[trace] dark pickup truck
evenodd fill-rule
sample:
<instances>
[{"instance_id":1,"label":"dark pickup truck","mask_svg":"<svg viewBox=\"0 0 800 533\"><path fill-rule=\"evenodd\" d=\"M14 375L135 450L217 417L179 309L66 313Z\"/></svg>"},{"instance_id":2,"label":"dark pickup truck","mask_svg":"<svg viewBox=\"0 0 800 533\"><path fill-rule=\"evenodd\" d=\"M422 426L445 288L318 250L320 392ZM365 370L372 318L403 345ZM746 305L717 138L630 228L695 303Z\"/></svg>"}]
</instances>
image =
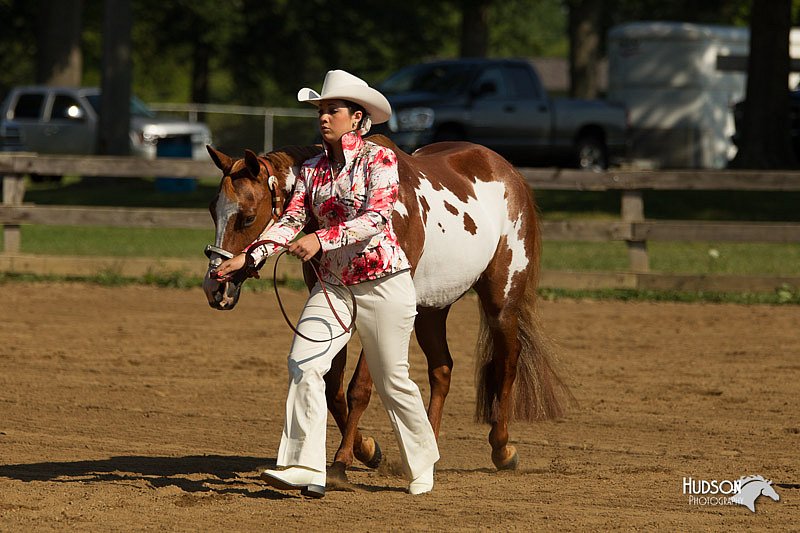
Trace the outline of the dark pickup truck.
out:
<instances>
[{"instance_id":1,"label":"dark pickup truck","mask_svg":"<svg viewBox=\"0 0 800 533\"><path fill-rule=\"evenodd\" d=\"M394 113L387 125L373 128L373 133L384 133L405 150L410 152L429 143L446 140L465 140L488 146L516 164L535 165L564 163L586 169L605 169L617 158L624 155L626 148L627 116L624 107L599 100L556 99L547 94L534 67L529 61L510 59L458 59L419 64L400 69L378 86L391 102Z\"/></svg>"}]
</instances>

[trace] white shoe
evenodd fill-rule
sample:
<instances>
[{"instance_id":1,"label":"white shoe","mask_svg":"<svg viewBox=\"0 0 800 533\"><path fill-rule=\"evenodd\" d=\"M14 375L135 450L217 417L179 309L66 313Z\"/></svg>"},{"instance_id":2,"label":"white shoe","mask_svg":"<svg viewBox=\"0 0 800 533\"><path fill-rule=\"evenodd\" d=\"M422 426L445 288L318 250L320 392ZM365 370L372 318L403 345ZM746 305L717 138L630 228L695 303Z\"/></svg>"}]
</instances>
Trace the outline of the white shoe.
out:
<instances>
[{"instance_id":1,"label":"white shoe","mask_svg":"<svg viewBox=\"0 0 800 533\"><path fill-rule=\"evenodd\" d=\"M281 470L264 470L261 474L261 478L273 487L283 490L300 490L302 495L315 498L322 498L325 494L326 473L312 469L298 466L294 466Z\"/></svg>"},{"instance_id":2,"label":"white shoe","mask_svg":"<svg viewBox=\"0 0 800 533\"><path fill-rule=\"evenodd\" d=\"M433 464L429 469L425 470L421 475L412 480L409 486L408 492L413 495L423 494L432 491L434 483L434 469Z\"/></svg>"}]
</instances>

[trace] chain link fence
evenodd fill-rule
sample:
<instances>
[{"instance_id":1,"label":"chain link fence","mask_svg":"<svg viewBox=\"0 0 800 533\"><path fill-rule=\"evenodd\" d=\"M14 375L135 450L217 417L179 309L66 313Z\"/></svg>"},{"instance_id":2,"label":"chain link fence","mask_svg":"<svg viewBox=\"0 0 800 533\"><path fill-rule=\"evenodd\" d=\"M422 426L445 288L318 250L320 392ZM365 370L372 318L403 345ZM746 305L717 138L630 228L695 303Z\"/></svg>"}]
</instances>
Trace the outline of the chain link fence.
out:
<instances>
[{"instance_id":1,"label":"chain link fence","mask_svg":"<svg viewBox=\"0 0 800 533\"><path fill-rule=\"evenodd\" d=\"M317 111L310 109L304 109L206 104L153 103L147 105L151 109L165 115L170 115L195 122L200 121L205 122L211 130L214 147L226 153L234 155L241 154L246 148L263 153L288 145L306 145L320 142L316 126Z\"/></svg>"}]
</instances>

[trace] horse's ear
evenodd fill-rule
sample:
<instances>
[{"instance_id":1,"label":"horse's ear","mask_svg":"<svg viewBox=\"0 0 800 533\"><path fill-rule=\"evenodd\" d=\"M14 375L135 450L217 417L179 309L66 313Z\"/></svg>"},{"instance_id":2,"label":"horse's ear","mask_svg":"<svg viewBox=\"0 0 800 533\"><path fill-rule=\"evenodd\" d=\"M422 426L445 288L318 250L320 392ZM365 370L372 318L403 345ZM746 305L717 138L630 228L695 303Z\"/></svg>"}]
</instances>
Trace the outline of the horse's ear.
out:
<instances>
[{"instance_id":1,"label":"horse's ear","mask_svg":"<svg viewBox=\"0 0 800 533\"><path fill-rule=\"evenodd\" d=\"M245 148L245 157L244 157L246 166L253 178L258 178L261 171L261 166L257 155L251 150Z\"/></svg>"},{"instance_id":2,"label":"horse's ear","mask_svg":"<svg viewBox=\"0 0 800 533\"><path fill-rule=\"evenodd\" d=\"M214 149L211 145L207 145L207 149L210 156L213 161L218 168L223 171L224 175L228 175L233 165L233 161L230 157L223 153L219 151Z\"/></svg>"}]
</instances>

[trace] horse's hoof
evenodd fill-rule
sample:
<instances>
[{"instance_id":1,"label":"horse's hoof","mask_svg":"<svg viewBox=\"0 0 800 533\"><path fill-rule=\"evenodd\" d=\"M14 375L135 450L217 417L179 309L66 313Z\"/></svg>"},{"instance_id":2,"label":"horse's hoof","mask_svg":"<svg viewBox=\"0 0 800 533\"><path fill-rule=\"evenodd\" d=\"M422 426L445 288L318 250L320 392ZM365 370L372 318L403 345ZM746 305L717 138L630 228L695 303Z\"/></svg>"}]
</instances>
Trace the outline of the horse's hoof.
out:
<instances>
[{"instance_id":1,"label":"horse's hoof","mask_svg":"<svg viewBox=\"0 0 800 533\"><path fill-rule=\"evenodd\" d=\"M329 491L355 491L355 486L348 481L345 464L341 462L334 462L327 470L326 489Z\"/></svg>"},{"instance_id":2,"label":"horse's hoof","mask_svg":"<svg viewBox=\"0 0 800 533\"><path fill-rule=\"evenodd\" d=\"M371 469L375 469L379 467L383 459L381 448L376 440L372 437L368 437L363 439L362 443L358 450L356 450L355 456L358 460ZM366 455L370 453L370 448L372 449L370 455Z\"/></svg>"},{"instance_id":3,"label":"horse's hoof","mask_svg":"<svg viewBox=\"0 0 800 533\"><path fill-rule=\"evenodd\" d=\"M373 469L377 469L380 465L383 459L382 451L377 441L373 439L374 445L374 452L372 458L364 463L367 467Z\"/></svg>"},{"instance_id":4,"label":"horse's hoof","mask_svg":"<svg viewBox=\"0 0 800 533\"><path fill-rule=\"evenodd\" d=\"M498 471L507 470L516 470L519 463L519 456L515 447L513 446L507 446L507 453L497 453L493 451L492 456L492 460Z\"/></svg>"}]
</instances>

